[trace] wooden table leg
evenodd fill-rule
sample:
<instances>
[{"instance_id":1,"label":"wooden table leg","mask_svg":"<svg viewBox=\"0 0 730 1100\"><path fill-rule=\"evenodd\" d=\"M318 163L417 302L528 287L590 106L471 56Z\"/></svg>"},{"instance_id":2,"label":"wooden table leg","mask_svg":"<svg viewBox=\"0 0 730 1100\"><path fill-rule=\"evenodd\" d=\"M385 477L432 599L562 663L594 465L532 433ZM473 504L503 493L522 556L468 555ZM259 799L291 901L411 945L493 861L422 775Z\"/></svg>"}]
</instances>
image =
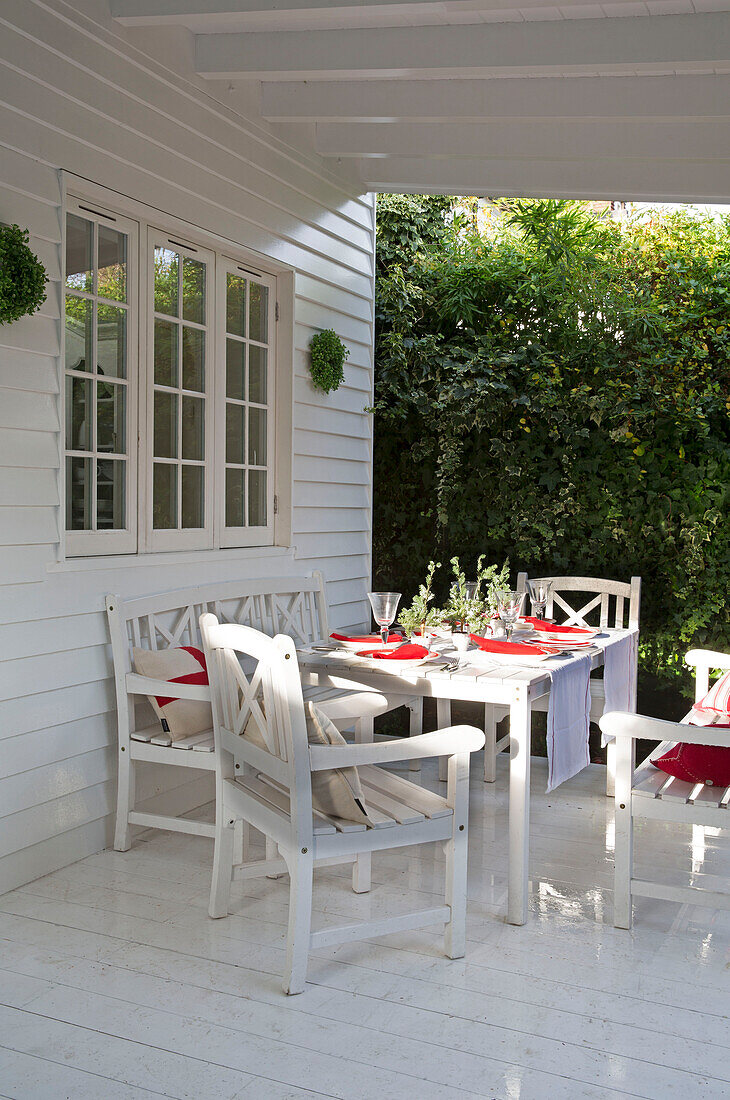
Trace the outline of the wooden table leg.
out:
<instances>
[{"instance_id":1,"label":"wooden table leg","mask_svg":"<svg viewBox=\"0 0 730 1100\"><path fill-rule=\"evenodd\" d=\"M510 765L509 788L509 854L508 877L508 922L517 925L524 925L527 921L529 865L529 813L531 730L531 709L527 686L522 684L515 687L515 694L510 706Z\"/></svg>"},{"instance_id":2,"label":"wooden table leg","mask_svg":"<svg viewBox=\"0 0 730 1100\"><path fill-rule=\"evenodd\" d=\"M452 724L451 717L451 700L439 698L437 701L437 729L441 730L448 727ZM447 781L448 775L448 757L439 757L439 781Z\"/></svg>"}]
</instances>

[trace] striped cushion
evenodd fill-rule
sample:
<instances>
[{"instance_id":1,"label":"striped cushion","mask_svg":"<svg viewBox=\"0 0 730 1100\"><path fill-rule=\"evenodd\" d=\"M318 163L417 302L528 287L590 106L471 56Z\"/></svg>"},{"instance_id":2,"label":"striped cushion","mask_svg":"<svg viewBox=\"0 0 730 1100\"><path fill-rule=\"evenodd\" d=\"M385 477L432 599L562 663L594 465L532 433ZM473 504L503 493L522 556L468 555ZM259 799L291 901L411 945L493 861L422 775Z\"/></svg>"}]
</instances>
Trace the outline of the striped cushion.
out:
<instances>
[{"instance_id":1,"label":"striped cushion","mask_svg":"<svg viewBox=\"0 0 730 1100\"><path fill-rule=\"evenodd\" d=\"M723 787L730 786L730 748L719 746L679 743L661 757L653 761L656 766L668 774L685 781ZM683 720L689 725L718 728L730 728L730 671L717 680L703 699L695 703Z\"/></svg>"}]
</instances>

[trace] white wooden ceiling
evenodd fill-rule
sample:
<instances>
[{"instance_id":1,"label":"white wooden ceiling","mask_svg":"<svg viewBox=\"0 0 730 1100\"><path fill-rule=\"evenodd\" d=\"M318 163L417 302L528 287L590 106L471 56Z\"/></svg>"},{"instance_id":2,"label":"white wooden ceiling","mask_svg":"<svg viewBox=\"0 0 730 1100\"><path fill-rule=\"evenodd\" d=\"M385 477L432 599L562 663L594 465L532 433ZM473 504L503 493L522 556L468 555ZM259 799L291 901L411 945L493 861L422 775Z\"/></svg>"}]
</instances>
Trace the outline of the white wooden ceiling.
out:
<instances>
[{"instance_id":1,"label":"white wooden ceiling","mask_svg":"<svg viewBox=\"0 0 730 1100\"><path fill-rule=\"evenodd\" d=\"M207 81L260 81L262 115L273 123L300 124L312 135L316 151L356 175L367 190L720 202L730 201L730 0L621 0L599 4L565 0L558 7L539 0L209 0L109 0L116 20L131 27L185 26L194 38L195 68Z\"/></svg>"}]
</instances>

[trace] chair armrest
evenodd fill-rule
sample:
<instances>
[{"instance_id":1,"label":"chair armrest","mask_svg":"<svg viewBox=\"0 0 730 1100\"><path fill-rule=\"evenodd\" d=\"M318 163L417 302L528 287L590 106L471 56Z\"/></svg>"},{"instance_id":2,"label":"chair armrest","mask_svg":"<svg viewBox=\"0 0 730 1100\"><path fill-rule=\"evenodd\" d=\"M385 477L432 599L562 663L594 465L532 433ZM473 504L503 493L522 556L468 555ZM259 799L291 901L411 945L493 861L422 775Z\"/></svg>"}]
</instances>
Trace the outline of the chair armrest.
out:
<instances>
[{"instance_id":1,"label":"chair armrest","mask_svg":"<svg viewBox=\"0 0 730 1100\"><path fill-rule=\"evenodd\" d=\"M730 654L717 651L698 649L693 649L685 654L685 661L687 665L694 667L699 665L711 668L730 669Z\"/></svg>"},{"instance_id":2,"label":"chair armrest","mask_svg":"<svg viewBox=\"0 0 730 1100\"><path fill-rule=\"evenodd\" d=\"M599 725L603 732L616 738L628 738L658 741L681 742L696 744L730 747L730 729L713 726L700 727L676 722L671 722L632 713L614 711L606 714L600 719Z\"/></svg>"},{"instance_id":3,"label":"chair armrest","mask_svg":"<svg viewBox=\"0 0 730 1100\"><path fill-rule=\"evenodd\" d=\"M384 742L341 745L310 745L309 751L312 771L318 771L353 766L434 757L467 754L478 750L483 746L485 738L483 731L471 726L455 726L409 738L392 739Z\"/></svg>"},{"instance_id":4,"label":"chair armrest","mask_svg":"<svg viewBox=\"0 0 730 1100\"><path fill-rule=\"evenodd\" d=\"M209 702L211 698L209 686L177 683L145 677L135 673L128 673L125 681L127 693L169 698L205 701Z\"/></svg>"}]
</instances>

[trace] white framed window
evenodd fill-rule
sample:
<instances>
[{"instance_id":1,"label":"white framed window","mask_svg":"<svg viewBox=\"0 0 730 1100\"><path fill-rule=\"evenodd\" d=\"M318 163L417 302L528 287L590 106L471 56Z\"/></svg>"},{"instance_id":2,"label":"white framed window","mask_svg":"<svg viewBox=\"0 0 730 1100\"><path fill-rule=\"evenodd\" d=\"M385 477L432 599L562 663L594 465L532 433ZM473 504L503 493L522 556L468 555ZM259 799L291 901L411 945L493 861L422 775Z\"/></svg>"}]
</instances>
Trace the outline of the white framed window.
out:
<instances>
[{"instance_id":1,"label":"white framed window","mask_svg":"<svg viewBox=\"0 0 730 1100\"><path fill-rule=\"evenodd\" d=\"M213 305L215 254L149 229L148 333L147 424L146 496L148 503L147 537L149 550L213 548L214 542L213 522L214 440L215 312Z\"/></svg>"},{"instance_id":2,"label":"white framed window","mask_svg":"<svg viewBox=\"0 0 730 1100\"><path fill-rule=\"evenodd\" d=\"M95 210L78 202L69 202L65 238L65 309L64 332L65 366L65 466L67 551L79 554L134 552L137 544L136 475L136 352L138 343L137 284L138 227L126 218Z\"/></svg>"},{"instance_id":3,"label":"white framed window","mask_svg":"<svg viewBox=\"0 0 730 1100\"><path fill-rule=\"evenodd\" d=\"M254 545L273 542L274 518L274 482L272 471L275 419L275 280L255 273L234 261L224 259L218 267L219 330L225 333L225 375L219 388L219 419L226 427L219 435L218 466L224 470L224 491L219 506L219 539L222 546Z\"/></svg>"},{"instance_id":4,"label":"white framed window","mask_svg":"<svg viewBox=\"0 0 730 1100\"><path fill-rule=\"evenodd\" d=\"M66 549L68 556L265 546L274 544L277 436L276 367L277 277L257 269L246 254L220 250L212 241L177 222L167 229L150 224L140 211L139 220L110 211L77 197L67 201L66 237L65 390L66 459Z\"/></svg>"}]
</instances>

